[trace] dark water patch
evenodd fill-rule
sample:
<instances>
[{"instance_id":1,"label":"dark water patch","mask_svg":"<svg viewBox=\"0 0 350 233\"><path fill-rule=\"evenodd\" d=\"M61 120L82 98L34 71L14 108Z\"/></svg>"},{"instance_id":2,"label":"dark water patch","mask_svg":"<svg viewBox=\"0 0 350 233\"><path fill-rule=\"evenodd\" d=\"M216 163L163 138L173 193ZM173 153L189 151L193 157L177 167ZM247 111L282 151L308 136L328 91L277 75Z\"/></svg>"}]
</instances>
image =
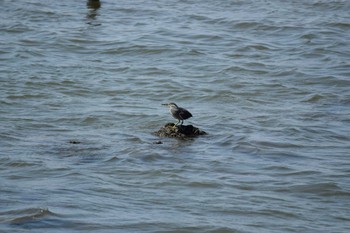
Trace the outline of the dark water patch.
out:
<instances>
[{"instance_id":1,"label":"dark water patch","mask_svg":"<svg viewBox=\"0 0 350 233\"><path fill-rule=\"evenodd\" d=\"M322 173L318 171L311 170L308 170L304 171L298 171L284 172L280 172L277 174L275 175L280 176L286 176L286 177L290 176L303 177L307 176L311 177L319 175L323 174ZM268 170L270 170L269 168Z\"/></svg>"},{"instance_id":2,"label":"dark water patch","mask_svg":"<svg viewBox=\"0 0 350 233\"><path fill-rule=\"evenodd\" d=\"M313 95L308 95L303 102L315 103L320 101L326 98L325 97L325 96L318 94L311 94Z\"/></svg>"},{"instance_id":3,"label":"dark water patch","mask_svg":"<svg viewBox=\"0 0 350 233\"><path fill-rule=\"evenodd\" d=\"M304 34L301 36L299 37L302 39L308 40L308 41L318 38L318 34L316 33L309 32L305 34Z\"/></svg>"},{"instance_id":4,"label":"dark water patch","mask_svg":"<svg viewBox=\"0 0 350 233\"><path fill-rule=\"evenodd\" d=\"M239 22L234 24L234 27L238 29L255 29L263 24L260 23L255 21L246 21L244 22Z\"/></svg>"},{"instance_id":5,"label":"dark water patch","mask_svg":"<svg viewBox=\"0 0 350 233\"><path fill-rule=\"evenodd\" d=\"M9 161L5 164L3 165L15 168L19 168L34 167L32 166L36 167L41 164L39 162L39 165L36 161L35 163L26 161L16 161L10 160L12 161Z\"/></svg>"},{"instance_id":6,"label":"dark water patch","mask_svg":"<svg viewBox=\"0 0 350 233\"><path fill-rule=\"evenodd\" d=\"M303 217L298 215L291 212L283 211L275 209L276 210L266 209L264 210L259 210L257 213L257 214L266 215L277 218L286 219L290 220L291 219L300 219Z\"/></svg>"},{"instance_id":7,"label":"dark water patch","mask_svg":"<svg viewBox=\"0 0 350 233\"><path fill-rule=\"evenodd\" d=\"M215 183L217 182L203 181L194 181L196 182L191 182L187 184L190 188L201 189L218 189L222 187L222 185Z\"/></svg>"},{"instance_id":8,"label":"dark water patch","mask_svg":"<svg viewBox=\"0 0 350 233\"><path fill-rule=\"evenodd\" d=\"M171 53L177 50L175 50L169 47L152 45L148 46L144 45L131 45L133 46L121 47L117 48L108 50L105 52L103 52L107 54L126 55L142 55L144 56L149 55L153 55Z\"/></svg>"},{"instance_id":9,"label":"dark water patch","mask_svg":"<svg viewBox=\"0 0 350 233\"><path fill-rule=\"evenodd\" d=\"M312 184L293 185L285 189L277 189L274 191L282 192L303 193L313 194L323 196L349 196L349 192L343 191L343 189L339 187L336 183L315 183L313 184Z\"/></svg>"},{"instance_id":10,"label":"dark water patch","mask_svg":"<svg viewBox=\"0 0 350 233\"><path fill-rule=\"evenodd\" d=\"M330 10L345 9L349 8L349 5L347 1L314 1L316 2L311 2L307 5L310 5L310 7L315 8L319 10L323 10L327 9Z\"/></svg>"},{"instance_id":11,"label":"dark water patch","mask_svg":"<svg viewBox=\"0 0 350 233\"><path fill-rule=\"evenodd\" d=\"M192 233L196 232L211 233L242 233L246 231L241 231L237 229L226 227L219 227L207 226L203 225L202 227L172 227L175 229L171 229L157 230L154 232L159 233L163 233L161 232L168 233Z\"/></svg>"},{"instance_id":12,"label":"dark water patch","mask_svg":"<svg viewBox=\"0 0 350 233\"><path fill-rule=\"evenodd\" d=\"M146 162L150 162L154 161L163 160L167 158L158 153L154 153L152 154L147 154L143 156L141 156L142 160Z\"/></svg>"},{"instance_id":13,"label":"dark water patch","mask_svg":"<svg viewBox=\"0 0 350 233\"><path fill-rule=\"evenodd\" d=\"M10 100L19 100L23 99L24 100L37 99L41 99L49 97L49 95L45 93L39 93L35 94L29 94L13 95L8 95L6 98Z\"/></svg>"},{"instance_id":14,"label":"dark water patch","mask_svg":"<svg viewBox=\"0 0 350 233\"><path fill-rule=\"evenodd\" d=\"M331 27L329 28L338 28L343 30L347 30L350 29L350 23L348 22L333 22L335 23L331 23L327 24Z\"/></svg>"}]
</instances>

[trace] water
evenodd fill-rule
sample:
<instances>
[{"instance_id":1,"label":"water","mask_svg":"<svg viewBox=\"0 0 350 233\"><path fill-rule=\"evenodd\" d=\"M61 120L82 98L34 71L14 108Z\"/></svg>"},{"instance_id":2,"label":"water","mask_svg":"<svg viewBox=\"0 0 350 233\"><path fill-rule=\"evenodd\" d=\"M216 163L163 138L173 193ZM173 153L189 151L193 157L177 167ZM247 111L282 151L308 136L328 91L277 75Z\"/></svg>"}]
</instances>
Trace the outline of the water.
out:
<instances>
[{"instance_id":1,"label":"water","mask_svg":"<svg viewBox=\"0 0 350 233\"><path fill-rule=\"evenodd\" d=\"M84 1L14 1L0 0L0 43L0 149L0 232L270 232L350 232L350 119L350 1L211 1L103 1L99 9L89 8ZM186 140L159 138L151 134L166 123L176 121L161 104L170 101L189 109L194 117L184 122L209 132L207 136ZM163 144L153 144L161 139Z\"/></svg>"}]
</instances>

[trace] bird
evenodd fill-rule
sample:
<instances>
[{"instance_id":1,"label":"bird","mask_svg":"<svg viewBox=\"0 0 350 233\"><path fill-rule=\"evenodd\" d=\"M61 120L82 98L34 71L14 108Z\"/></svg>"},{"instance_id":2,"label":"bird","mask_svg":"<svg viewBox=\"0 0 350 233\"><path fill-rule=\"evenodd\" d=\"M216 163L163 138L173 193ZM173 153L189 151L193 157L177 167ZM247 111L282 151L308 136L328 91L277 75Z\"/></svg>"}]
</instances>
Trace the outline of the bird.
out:
<instances>
[{"instance_id":1,"label":"bird","mask_svg":"<svg viewBox=\"0 0 350 233\"><path fill-rule=\"evenodd\" d=\"M183 108L179 107L174 103L169 103L165 104L161 104L169 107L169 110L173 117L179 121L174 125L177 126L180 122L182 126L184 120L188 119L188 118L192 117L192 114L187 110Z\"/></svg>"}]
</instances>

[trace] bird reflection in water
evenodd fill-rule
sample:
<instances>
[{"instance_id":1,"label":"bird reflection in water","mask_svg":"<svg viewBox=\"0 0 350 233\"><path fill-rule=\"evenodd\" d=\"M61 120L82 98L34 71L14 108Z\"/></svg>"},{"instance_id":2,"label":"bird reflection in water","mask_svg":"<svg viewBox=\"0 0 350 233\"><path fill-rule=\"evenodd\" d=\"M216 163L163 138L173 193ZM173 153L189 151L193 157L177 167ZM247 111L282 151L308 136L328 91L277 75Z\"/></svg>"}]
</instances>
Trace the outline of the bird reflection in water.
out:
<instances>
[{"instance_id":1,"label":"bird reflection in water","mask_svg":"<svg viewBox=\"0 0 350 233\"><path fill-rule=\"evenodd\" d=\"M88 0L87 3L88 8L97 10L98 9L101 7L101 2L98 0Z\"/></svg>"},{"instance_id":2,"label":"bird reflection in water","mask_svg":"<svg viewBox=\"0 0 350 233\"><path fill-rule=\"evenodd\" d=\"M91 25L98 26L101 24L99 23L94 22L95 19L98 14L98 10L101 6L101 2L98 0L88 0L87 3L87 7L89 10L88 14L87 12L87 16L88 22L86 23Z\"/></svg>"}]
</instances>

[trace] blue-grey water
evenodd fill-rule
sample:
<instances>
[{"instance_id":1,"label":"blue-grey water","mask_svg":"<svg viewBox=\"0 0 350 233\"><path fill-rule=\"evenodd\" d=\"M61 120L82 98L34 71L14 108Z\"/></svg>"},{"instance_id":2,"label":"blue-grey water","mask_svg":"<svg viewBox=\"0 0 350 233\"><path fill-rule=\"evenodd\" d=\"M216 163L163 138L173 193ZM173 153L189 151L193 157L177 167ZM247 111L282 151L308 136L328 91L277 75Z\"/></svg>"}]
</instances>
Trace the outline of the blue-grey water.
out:
<instances>
[{"instance_id":1,"label":"blue-grey water","mask_svg":"<svg viewBox=\"0 0 350 233\"><path fill-rule=\"evenodd\" d=\"M279 232L350 232L350 2L338 0L263 1L259 0L201 0L148 1L138 0L102 0L100 8L87 5L86 1L28 0L18 1L0 0L0 232L216 232L264 233ZM184 122L206 131L208 135L188 140L160 138L152 134L168 122L176 122L164 106L164 102L175 102L191 111L194 117Z\"/></svg>"}]
</instances>

